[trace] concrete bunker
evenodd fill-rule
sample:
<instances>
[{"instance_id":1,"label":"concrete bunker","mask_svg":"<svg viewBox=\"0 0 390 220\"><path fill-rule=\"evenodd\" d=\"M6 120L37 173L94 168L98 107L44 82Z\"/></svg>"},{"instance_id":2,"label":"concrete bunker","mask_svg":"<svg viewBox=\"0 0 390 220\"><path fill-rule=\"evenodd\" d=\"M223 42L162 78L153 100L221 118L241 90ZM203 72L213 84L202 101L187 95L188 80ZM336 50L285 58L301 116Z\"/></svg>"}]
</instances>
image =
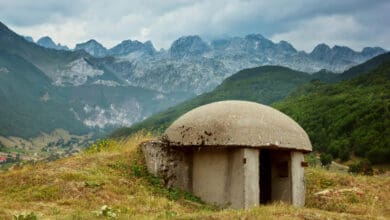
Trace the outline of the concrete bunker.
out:
<instances>
[{"instance_id":1,"label":"concrete bunker","mask_svg":"<svg viewBox=\"0 0 390 220\"><path fill-rule=\"evenodd\" d=\"M245 208L260 204L265 204L276 201L282 201L298 206L303 206L305 201L304 169L305 164L303 154L312 150L311 144L307 134L297 123L286 115L270 107L253 102L241 101L222 101L205 105L192 110L179 118L165 131L164 135L157 140L153 140L143 143L141 147L145 156L147 168L149 172L164 179L166 187L176 187L191 192L205 201L222 207Z\"/></svg>"}]
</instances>

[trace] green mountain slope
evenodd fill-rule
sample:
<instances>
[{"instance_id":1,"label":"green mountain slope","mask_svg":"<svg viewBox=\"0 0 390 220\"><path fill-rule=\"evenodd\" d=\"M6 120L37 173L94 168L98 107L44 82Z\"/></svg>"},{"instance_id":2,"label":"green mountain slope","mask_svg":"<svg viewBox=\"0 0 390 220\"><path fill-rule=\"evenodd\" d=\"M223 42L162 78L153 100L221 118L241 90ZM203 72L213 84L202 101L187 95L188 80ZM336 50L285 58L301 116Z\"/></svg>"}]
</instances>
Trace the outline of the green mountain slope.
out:
<instances>
[{"instance_id":1,"label":"green mountain slope","mask_svg":"<svg viewBox=\"0 0 390 220\"><path fill-rule=\"evenodd\" d=\"M370 73L361 75L356 78L329 85L318 82L313 82L302 87L296 91L288 98L273 105L296 120L308 133L316 150L330 153L334 156L346 161L352 153L362 157L368 158L371 162L378 163L390 162L390 61L386 61Z\"/></svg>"},{"instance_id":2,"label":"green mountain slope","mask_svg":"<svg viewBox=\"0 0 390 220\"><path fill-rule=\"evenodd\" d=\"M85 125L78 121L70 111L66 101L61 94L53 90L50 79L46 75L33 65L21 57L4 51L0 51L0 101L1 105L0 112L0 134L10 136L29 137L38 135L42 132L49 132L60 126L75 133L87 132Z\"/></svg>"},{"instance_id":3,"label":"green mountain slope","mask_svg":"<svg viewBox=\"0 0 390 220\"><path fill-rule=\"evenodd\" d=\"M113 137L123 137L142 129L148 130L159 133L169 126L179 116L192 109L199 106L216 101L236 99L234 100L245 100L268 104L275 102L284 98L292 91L300 85L308 82L314 78L309 74L292 70L288 68L276 66L263 66L255 68L242 70L228 78L219 86L211 92L203 94L188 101L182 103L165 111L152 116L141 122L129 128L124 128L118 129L110 135Z\"/></svg>"},{"instance_id":4,"label":"green mountain slope","mask_svg":"<svg viewBox=\"0 0 390 220\"><path fill-rule=\"evenodd\" d=\"M364 73L367 73L374 70L375 69L380 65L385 62L389 62L390 60L390 53L388 52L383 54L382 54L375 57L361 64L355 66L345 71L343 74L339 75L339 80L345 80L353 78Z\"/></svg>"}]
</instances>

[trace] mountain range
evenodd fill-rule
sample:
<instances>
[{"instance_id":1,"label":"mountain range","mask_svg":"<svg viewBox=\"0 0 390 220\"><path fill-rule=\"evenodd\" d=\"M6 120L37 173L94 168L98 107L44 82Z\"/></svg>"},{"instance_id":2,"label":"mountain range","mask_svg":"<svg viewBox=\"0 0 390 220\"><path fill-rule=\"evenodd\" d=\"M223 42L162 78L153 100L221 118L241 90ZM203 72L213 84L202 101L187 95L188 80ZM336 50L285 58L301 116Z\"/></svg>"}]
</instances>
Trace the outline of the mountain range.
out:
<instances>
[{"instance_id":1,"label":"mountain range","mask_svg":"<svg viewBox=\"0 0 390 220\"><path fill-rule=\"evenodd\" d=\"M331 71L338 72L345 70L351 65L360 63L373 57L386 52L383 48L377 47L364 47L360 53L345 46L339 46L337 45L332 48L325 44L319 44L309 53L302 51L297 51L291 44L286 41L282 41L275 43L259 34L250 34L243 38L237 37L213 40L209 43L205 42L198 35L181 37L173 42L168 51L162 50L158 52L154 47L151 41L142 42L135 40L125 40L110 49L105 48L102 44L93 39L82 43L78 43L73 50L83 50L95 57L103 57L112 56L117 57L126 56L135 52L154 56L158 53L167 54L172 58L188 58L200 56L213 57L222 56L217 53L222 53L232 52L236 55L248 53L263 53L270 56L266 59L270 62L276 53L293 55L297 55L304 59L309 59L312 61L318 61L324 63L329 63L322 69L327 69ZM38 39L37 44L47 48L62 50L69 50L69 48L60 44L55 44L50 37L46 36ZM310 67L300 67L299 64L293 69L302 70L308 69L307 72L319 71L319 67L315 67L310 71ZM29 41L33 42L32 37L24 37Z\"/></svg>"},{"instance_id":2,"label":"mountain range","mask_svg":"<svg viewBox=\"0 0 390 220\"><path fill-rule=\"evenodd\" d=\"M115 128L130 125L187 98L186 94L178 93L162 93L158 91L132 86L127 84L103 64L104 60L96 58L83 51L69 51L45 48L29 41L13 32L4 25L0 24L0 141L0 147L5 146L13 152L31 152L32 154L41 153L40 149L49 147L54 149L59 146L63 147L84 140L84 135L93 134L89 139L98 137ZM58 128L68 132L74 138L65 138L66 135L48 142L49 138L45 138L35 141L38 136L46 137Z\"/></svg>"},{"instance_id":3,"label":"mountain range","mask_svg":"<svg viewBox=\"0 0 390 220\"><path fill-rule=\"evenodd\" d=\"M174 41L169 49L157 51L150 41L144 42L125 40L112 48L108 49L94 39L78 45L72 51L60 44L54 43L48 36L35 42L30 38L18 35L0 22L0 101L2 106L0 110L0 144L17 147L22 145L28 148L63 145L66 141L71 142L71 138L61 138L52 143L45 142L45 146L30 139L49 134L58 129L62 129L72 135L82 136L91 133L97 137L119 127L127 127L169 107L195 96L215 89L222 82L238 71L255 66L270 65L284 65L303 77L295 81L295 75L283 79L284 75L276 74L267 76L264 80L280 76L273 82L268 82L260 94L265 100L286 97L286 92L314 77L326 81L335 80L335 74L330 71L343 70L385 51L380 48L367 48L359 53L345 47L336 47L330 48L325 45L320 45L309 54L295 49L292 45L284 41L275 43L257 34L248 35L242 38L236 37L206 42L198 36L184 36ZM280 83L279 91L265 89ZM263 79L256 83L261 84Z\"/></svg>"},{"instance_id":4,"label":"mountain range","mask_svg":"<svg viewBox=\"0 0 390 220\"><path fill-rule=\"evenodd\" d=\"M130 85L165 92L172 92L176 91L187 92L193 92L198 95L211 90L221 83L225 78L242 69L266 65L276 65L288 67L292 69L312 73L317 72L323 69L338 73L387 51L378 47L367 47L358 52L344 46L335 46L331 48L325 44L319 44L309 53L298 51L289 43L285 41L275 43L259 34L251 34L244 37L236 37L214 40L210 42L206 42L197 35L181 37L174 41L169 49L157 51L151 41L142 42L135 40L125 40L112 48L108 49L94 39L86 42L77 44L74 50L82 50L97 58L108 58L103 61L105 66L115 72Z\"/></svg>"}]
</instances>

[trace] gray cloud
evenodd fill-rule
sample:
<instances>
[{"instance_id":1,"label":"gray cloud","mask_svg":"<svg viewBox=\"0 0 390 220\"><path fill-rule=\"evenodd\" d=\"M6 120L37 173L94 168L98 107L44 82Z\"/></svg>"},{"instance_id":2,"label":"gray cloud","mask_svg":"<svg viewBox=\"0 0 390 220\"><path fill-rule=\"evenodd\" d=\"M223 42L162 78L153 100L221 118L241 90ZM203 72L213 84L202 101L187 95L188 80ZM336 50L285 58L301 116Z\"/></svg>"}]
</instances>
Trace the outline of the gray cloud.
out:
<instances>
[{"instance_id":1,"label":"gray cloud","mask_svg":"<svg viewBox=\"0 0 390 220\"><path fill-rule=\"evenodd\" d=\"M324 42L331 45L338 44L347 45L358 50L365 46L381 46L390 50L390 31L388 27L390 2L386 0L332 0L324 1L302 0L293 1L287 0L274 1L256 0L233 0L229 1L219 0L201 0L197 1L181 0L166 0L162 1L142 0L135 0L131 1L123 0L110 1L106 0L72 0L64 1L48 0L34 1L24 0L18 1L8 0L0 0L0 20L21 34L30 35L36 38L45 35L51 36L55 41L72 46L76 43L94 38L109 47L125 39L152 40L157 47L169 47L172 41L183 35L198 34L208 40L216 38L231 36L241 36L251 33L260 33L276 41L287 40L299 49L310 51L316 44Z\"/></svg>"}]
</instances>

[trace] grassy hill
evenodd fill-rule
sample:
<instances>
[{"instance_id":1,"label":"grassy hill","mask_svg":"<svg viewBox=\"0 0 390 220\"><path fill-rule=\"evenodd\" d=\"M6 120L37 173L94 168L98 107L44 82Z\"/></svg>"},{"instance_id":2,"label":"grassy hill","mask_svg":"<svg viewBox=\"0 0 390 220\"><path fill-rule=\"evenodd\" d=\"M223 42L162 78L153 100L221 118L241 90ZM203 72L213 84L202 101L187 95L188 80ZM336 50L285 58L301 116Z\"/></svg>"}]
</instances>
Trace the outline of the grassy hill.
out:
<instances>
[{"instance_id":1,"label":"grassy hill","mask_svg":"<svg viewBox=\"0 0 390 220\"><path fill-rule=\"evenodd\" d=\"M0 173L0 219L13 219L13 216L30 214L41 219L95 219L98 215L105 216L114 214L120 219L180 218L191 219L236 219L240 218L269 219L356 219L389 218L390 176L353 176L348 174L328 171L321 168L308 168L306 174L306 180L307 187L305 208L295 208L286 204L278 203L257 207L247 210L222 210L210 205L205 204L197 198L190 194L176 189L167 189L162 186L160 180L147 174L142 155L138 144L151 137L138 134L120 142L111 140L98 143L88 150L78 155L47 163L39 163L16 167L10 171Z\"/></svg>"},{"instance_id":2,"label":"grassy hill","mask_svg":"<svg viewBox=\"0 0 390 220\"><path fill-rule=\"evenodd\" d=\"M111 134L111 137L123 137L131 134L143 129L157 133L162 133L176 118L196 107L216 101L227 100L247 100L266 104L270 104L274 102L282 99L289 95L289 93L299 86L310 81L314 78L306 73L292 70L288 68L277 66L263 66L260 67L242 70L223 81L224 82L211 92L203 94L192 99L170 108L160 113L156 114L137 124L129 128L118 129Z\"/></svg>"}]
</instances>

